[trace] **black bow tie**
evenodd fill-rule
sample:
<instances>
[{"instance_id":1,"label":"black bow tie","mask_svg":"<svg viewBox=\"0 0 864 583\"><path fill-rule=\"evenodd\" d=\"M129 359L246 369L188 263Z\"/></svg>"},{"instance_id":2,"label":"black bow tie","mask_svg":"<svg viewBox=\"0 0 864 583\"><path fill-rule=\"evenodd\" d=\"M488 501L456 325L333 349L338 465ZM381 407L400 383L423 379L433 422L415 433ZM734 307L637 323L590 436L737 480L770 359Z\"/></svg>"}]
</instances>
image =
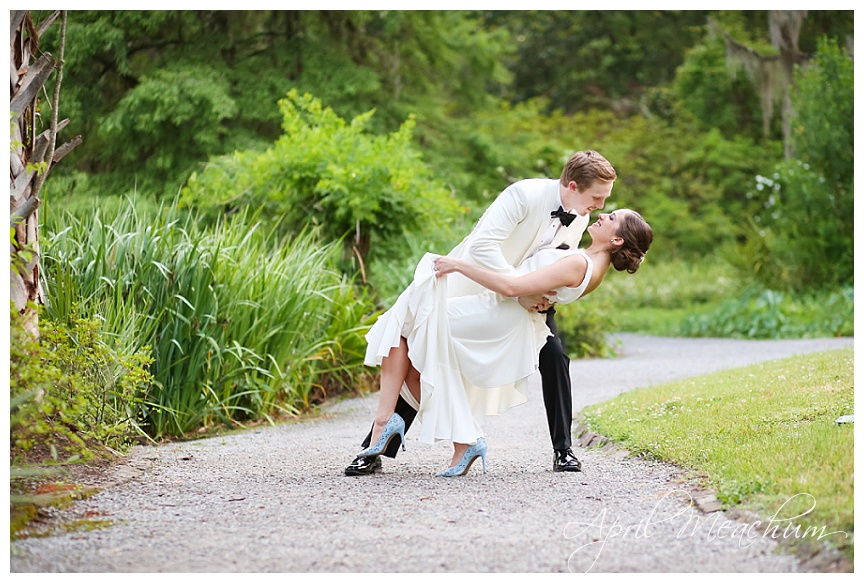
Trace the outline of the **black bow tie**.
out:
<instances>
[{"instance_id":1,"label":"black bow tie","mask_svg":"<svg viewBox=\"0 0 864 583\"><path fill-rule=\"evenodd\" d=\"M551 213L552 218L558 217L564 227L567 227L576 219L577 215L564 211L563 207L559 206L559 208Z\"/></svg>"}]
</instances>

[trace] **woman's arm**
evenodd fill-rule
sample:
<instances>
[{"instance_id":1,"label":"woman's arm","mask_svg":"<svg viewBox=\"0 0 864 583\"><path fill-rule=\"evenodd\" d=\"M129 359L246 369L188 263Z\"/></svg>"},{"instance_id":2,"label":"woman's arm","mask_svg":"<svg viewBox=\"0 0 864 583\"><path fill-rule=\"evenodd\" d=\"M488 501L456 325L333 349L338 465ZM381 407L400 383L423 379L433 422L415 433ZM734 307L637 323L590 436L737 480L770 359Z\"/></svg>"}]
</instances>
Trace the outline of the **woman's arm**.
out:
<instances>
[{"instance_id":1,"label":"woman's arm","mask_svg":"<svg viewBox=\"0 0 864 583\"><path fill-rule=\"evenodd\" d=\"M454 272L458 272L479 284L506 297L517 297L543 293L565 286L576 287L581 283L587 270L587 259L580 254L566 256L551 265L520 276L511 276L491 271L460 259L444 256L438 258L434 261L438 277Z\"/></svg>"}]
</instances>

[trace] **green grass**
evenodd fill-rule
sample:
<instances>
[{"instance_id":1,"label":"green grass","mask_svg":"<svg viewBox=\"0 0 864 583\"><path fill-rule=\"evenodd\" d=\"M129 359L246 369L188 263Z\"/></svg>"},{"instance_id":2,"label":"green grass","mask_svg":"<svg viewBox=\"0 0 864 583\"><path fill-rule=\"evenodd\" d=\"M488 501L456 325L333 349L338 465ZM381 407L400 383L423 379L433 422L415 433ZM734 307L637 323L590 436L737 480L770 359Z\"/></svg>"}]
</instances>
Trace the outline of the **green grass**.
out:
<instances>
[{"instance_id":1,"label":"green grass","mask_svg":"<svg viewBox=\"0 0 864 583\"><path fill-rule=\"evenodd\" d=\"M590 428L636 453L675 464L703 478L726 507L740 506L767 518L783 508L778 518L806 514L794 523L801 524L800 537L808 527L849 533L849 538L834 534L823 539L851 558L853 553L854 513L854 424L835 424L837 418L854 412L853 348L769 362L625 393L608 402L588 407L582 412Z\"/></svg>"},{"instance_id":2,"label":"green grass","mask_svg":"<svg viewBox=\"0 0 864 583\"><path fill-rule=\"evenodd\" d=\"M645 308L659 308L672 310L686 306L696 306L719 302L725 299L739 287L739 277L734 267L718 257L705 257L698 260L647 260L634 275L621 272L610 272L603 284L602 293L617 305L624 306L628 309Z\"/></svg>"},{"instance_id":3,"label":"green grass","mask_svg":"<svg viewBox=\"0 0 864 583\"><path fill-rule=\"evenodd\" d=\"M706 258L700 261L667 260L647 261L634 275L610 271L600 289L579 302L572 308L564 308L565 315L575 311L589 308L604 314L603 327L605 331L634 332L664 336L677 336L682 324L694 314L710 313L727 298L735 295L739 287L734 268L718 258Z\"/></svg>"},{"instance_id":4,"label":"green grass","mask_svg":"<svg viewBox=\"0 0 864 583\"><path fill-rule=\"evenodd\" d=\"M630 332L648 334L656 336L677 336L682 323L692 316L697 309L689 306L676 308L643 307L632 309L623 308L615 311L620 317L616 317L616 332Z\"/></svg>"}]
</instances>

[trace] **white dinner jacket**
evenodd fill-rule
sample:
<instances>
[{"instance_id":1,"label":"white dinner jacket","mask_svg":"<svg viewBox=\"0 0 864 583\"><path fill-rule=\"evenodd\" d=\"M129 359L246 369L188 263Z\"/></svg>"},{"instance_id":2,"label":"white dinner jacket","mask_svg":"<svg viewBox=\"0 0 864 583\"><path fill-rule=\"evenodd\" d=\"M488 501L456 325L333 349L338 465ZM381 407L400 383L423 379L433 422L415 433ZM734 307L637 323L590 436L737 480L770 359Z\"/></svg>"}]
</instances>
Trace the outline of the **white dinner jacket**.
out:
<instances>
[{"instance_id":1,"label":"white dinner jacket","mask_svg":"<svg viewBox=\"0 0 864 583\"><path fill-rule=\"evenodd\" d=\"M508 186L487 209L469 235L448 254L499 272L510 273L535 251L549 225L552 213L560 204L559 191L560 181L556 179L524 179ZM588 224L589 214L578 216L567 228L562 225L552 242L543 247L556 247L565 242L572 248L577 247ZM455 297L478 293L486 289L460 274L449 274L448 279L448 296Z\"/></svg>"}]
</instances>

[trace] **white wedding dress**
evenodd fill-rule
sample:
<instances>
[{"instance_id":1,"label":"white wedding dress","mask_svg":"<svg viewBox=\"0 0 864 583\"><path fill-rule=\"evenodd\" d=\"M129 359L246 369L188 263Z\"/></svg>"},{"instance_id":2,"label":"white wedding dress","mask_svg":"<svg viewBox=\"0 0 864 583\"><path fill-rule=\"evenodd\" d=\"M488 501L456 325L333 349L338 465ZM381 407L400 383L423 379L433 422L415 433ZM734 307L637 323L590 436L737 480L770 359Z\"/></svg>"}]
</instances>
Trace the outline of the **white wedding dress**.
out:
<instances>
[{"instance_id":1,"label":"white wedding dress","mask_svg":"<svg viewBox=\"0 0 864 583\"><path fill-rule=\"evenodd\" d=\"M378 366L403 336L407 339L409 358L421 376L421 398L417 419L421 425L419 440L426 443L444 440L473 444L483 433L480 423L486 415L496 415L528 401L525 390L528 379L538 368L539 353L550 334L544 315L527 311L517 301L488 290L479 294L447 299L447 276L437 278L432 266L437 255L427 253L418 264L412 282L391 308L381 315L367 334L366 366ZM589 264L582 282L577 288L563 287L556 290L555 302L561 304L573 302L582 296L591 278L593 263L583 250L543 249L525 261L516 271L520 275L552 264L563 257L578 253L586 257ZM403 384L402 395L413 401Z\"/></svg>"}]
</instances>

